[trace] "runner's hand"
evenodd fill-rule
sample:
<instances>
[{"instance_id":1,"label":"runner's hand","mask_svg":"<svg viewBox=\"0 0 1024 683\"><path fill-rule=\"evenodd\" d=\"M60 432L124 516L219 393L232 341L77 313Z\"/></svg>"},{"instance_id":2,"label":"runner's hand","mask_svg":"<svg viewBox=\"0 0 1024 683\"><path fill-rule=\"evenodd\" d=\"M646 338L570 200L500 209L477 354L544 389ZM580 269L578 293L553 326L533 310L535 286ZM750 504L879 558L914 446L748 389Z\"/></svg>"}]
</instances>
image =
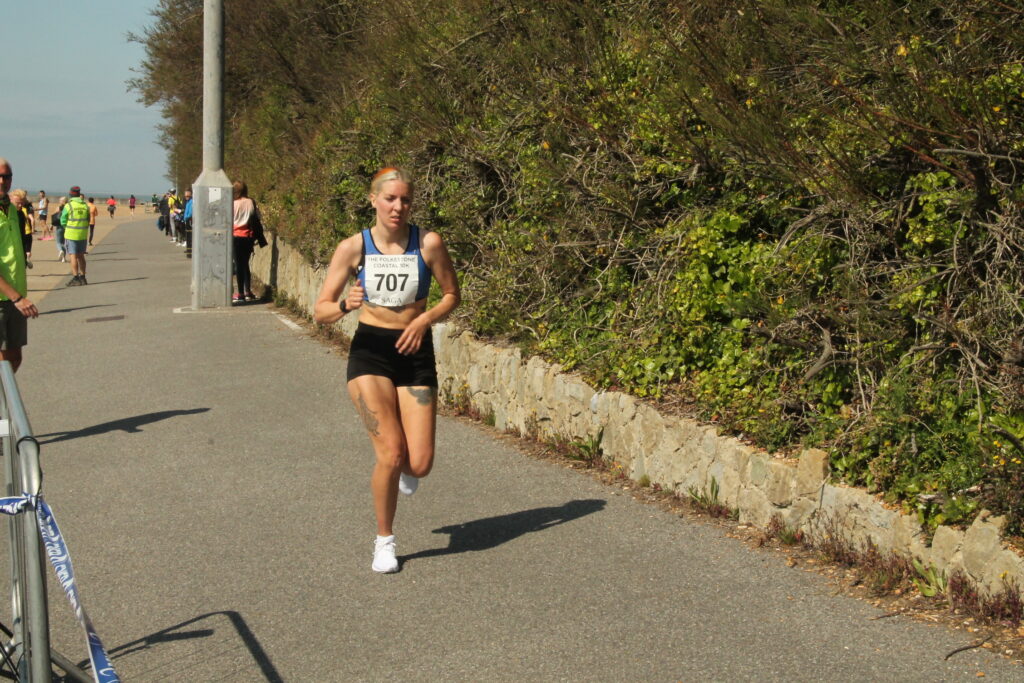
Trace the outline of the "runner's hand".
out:
<instances>
[{"instance_id":1,"label":"runner's hand","mask_svg":"<svg viewBox=\"0 0 1024 683\"><path fill-rule=\"evenodd\" d=\"M349 289L345 299L346 308L349 312L361 308L364 302L365 288L357 281Z\"/></svg>"},{"instance_id":2,"label":"runner's hand","mask_svg":"<svg viewBox=\"0 0 1024 683\"><path fill-rule=\"evenodd\" d=\"M402 333L396 343L396 348L399 353L405 355L410 355L416 353L420 347L425 334L429 331L430 325L424 316L421 315L411 322Z\"/></svg>"},{"instance_id":3,"label":"runner's hand","mask_svg":"<svg viewBox=\"0 0 1024 683\"><path fill-rule=\"evenodd\" d=\"M18 302L13 305L27 318L38 318L39 312L35 304L26 298L22 297Z\"/></svg>"}]
</instances>

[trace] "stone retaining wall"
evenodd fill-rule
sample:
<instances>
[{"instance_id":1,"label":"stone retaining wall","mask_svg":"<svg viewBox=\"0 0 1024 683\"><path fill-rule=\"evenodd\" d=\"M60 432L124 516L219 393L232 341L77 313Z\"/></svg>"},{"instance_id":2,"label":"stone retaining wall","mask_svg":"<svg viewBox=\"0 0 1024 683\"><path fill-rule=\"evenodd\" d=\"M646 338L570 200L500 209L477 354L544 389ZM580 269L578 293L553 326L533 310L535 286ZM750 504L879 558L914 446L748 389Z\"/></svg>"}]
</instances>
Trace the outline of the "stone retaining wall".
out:
<instances>
[{"instance_id":1,"label":"stone retaining wall","mask_svg":"<svg viewBox=\"0 0 1024 683\"><path fill-rule=\"evenodd\" d=\"M634 480L645 478L667 490L709 492L713 479L718 485L720 502L739 511L740 520L765 528L775 517L792 530L800 529L813 538L837 533L855 547L865 549L870 542L880 553L911 557L948 573L959 570L991 595L1008 583L1024 588L1024 560L1001 541L1005 519L983 512L966 531L940 526L929 545L915 518L887 508L865 490L830 484L828 454L816 449L805 450L795 462L777 459L693 420L662 415L651 406L620 392L597 391L581 380L536 357L524 359L518 350L492 346L442 323L433 329L442 399L471 406L497 428L532 436L595 443L599 437L601 456L621 466ZM275 237L270 247L257 251L253 261L253 276L295 303L310 315L326 271L312 266L296 251ZM338 326L349 335L355 327L355 316L347 316Z\"/></svg>"}]
</instances>

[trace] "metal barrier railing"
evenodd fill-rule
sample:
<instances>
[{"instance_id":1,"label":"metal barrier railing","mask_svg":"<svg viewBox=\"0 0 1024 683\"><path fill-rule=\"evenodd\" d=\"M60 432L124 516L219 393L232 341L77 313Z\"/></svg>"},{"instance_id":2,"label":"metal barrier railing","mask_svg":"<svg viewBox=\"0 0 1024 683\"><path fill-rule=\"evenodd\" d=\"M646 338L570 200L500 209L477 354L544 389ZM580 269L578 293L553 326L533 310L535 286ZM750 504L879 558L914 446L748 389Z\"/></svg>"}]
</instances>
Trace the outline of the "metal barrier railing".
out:
<instances>
[{"instance_id":1,"label":"metal barrier railing","mask_svg":"<svg viewBox=\"0 0 1024 683\"><path fill-rule=\"evenodd\" d=\"M11 563L12 621L10 630L0 623L0 628L10 640L3 644L3 659L17 680L31 683L52 681L54 663L72 679L88 683L93 679L68 659L51 649L50 644L44 549L40 531L38 511L35 505L25 505L8 517ZM0 361L0 432L5 478L5 494L8 499L21 498L36 501L40 496L42 476L39 461L39 445L32 433L11 364L7 361Z\"/></svg>"}]
</instances>

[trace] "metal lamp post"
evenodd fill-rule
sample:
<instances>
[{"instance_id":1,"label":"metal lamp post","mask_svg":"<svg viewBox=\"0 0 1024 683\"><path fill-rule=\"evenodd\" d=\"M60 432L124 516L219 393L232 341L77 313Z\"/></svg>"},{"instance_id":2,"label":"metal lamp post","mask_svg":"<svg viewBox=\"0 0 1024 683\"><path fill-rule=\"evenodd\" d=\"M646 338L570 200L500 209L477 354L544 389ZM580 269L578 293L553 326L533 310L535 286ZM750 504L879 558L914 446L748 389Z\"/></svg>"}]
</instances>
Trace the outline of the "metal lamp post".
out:
<instances>
[{"instance_id":1,"label":"metal lamp post","mask_svg":"<svg viewBox=\"0 0 1024 683\"><path fill-rule=\"evenodd\" d=\"M193 252L192 309L230 307L232 286L232 231L233 203L231 182L223 169L223 123L224 17L222 0L204 0L203 120L203 170L193 185Z\"/></svg>"}]
</instances>

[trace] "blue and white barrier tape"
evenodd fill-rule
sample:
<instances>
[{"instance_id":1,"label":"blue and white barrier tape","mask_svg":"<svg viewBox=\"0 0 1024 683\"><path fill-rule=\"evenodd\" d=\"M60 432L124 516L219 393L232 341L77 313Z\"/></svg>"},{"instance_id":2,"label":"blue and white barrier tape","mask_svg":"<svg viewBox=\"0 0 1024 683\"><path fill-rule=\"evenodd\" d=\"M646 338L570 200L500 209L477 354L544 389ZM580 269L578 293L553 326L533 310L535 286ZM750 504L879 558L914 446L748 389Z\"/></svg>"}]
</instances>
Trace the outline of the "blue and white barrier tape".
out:
<instances>
[{"instance_id":1,"label":"blue and white barrier tape","mask_svg":"<svg viewBox=\"0 0 1024 683\"><path fill-rule=\"evenodd\" d=\"M0 512L10 515L15 515L27 508L36 510L37 521L48 558L81 626L85 630L93 676L96 683L121 683L117 675L87 613L81 603L75 581L73 567L68 549L51 510L41 496L37 497L24 495L17 497L0 498Z\"/></svg>"}]
</instances>

